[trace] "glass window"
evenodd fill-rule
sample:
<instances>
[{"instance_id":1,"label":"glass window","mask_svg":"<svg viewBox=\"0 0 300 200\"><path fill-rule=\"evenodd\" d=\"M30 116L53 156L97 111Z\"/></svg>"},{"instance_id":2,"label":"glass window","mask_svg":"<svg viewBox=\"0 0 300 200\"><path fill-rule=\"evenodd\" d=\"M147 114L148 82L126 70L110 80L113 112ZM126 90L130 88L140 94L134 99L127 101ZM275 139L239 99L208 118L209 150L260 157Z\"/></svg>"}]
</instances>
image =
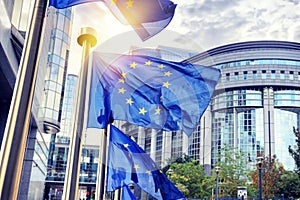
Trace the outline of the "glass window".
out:
<instances>
[{"instance_id":1,"label":"glass window","mask_svg":"<svg viewBox=\"0 0 300 200\"><path fill-rule=\"evenodd\" d=\"M257 71L256 71L251 72L253 73L253 79L257 79Z\"/></svg>"},{"instance_id":2,"label":"glass window","mask_svg":"<svg viewBox=\"0 0 300 200\"><path fill-rule=\"evenodd\" d=\"M55 92L50 90L49 92L48 90L47 101L46 107L49 108L53 108L53 106L55 99Z\"/></svg>"},{"instance_id":3,"label":"glass window","mask_svg":"<svg viewBox=\"0 0 300 200\"><path fill-rule=\"evenodd\" d=\"M55 42L54 48L54 52L52 53L59 55L61 54L62 42L60 39L56 39Z\"/></svg>"},{"instance_id":4,"label":"glass window","mask_svg":"<svg viewBox=\"0 0 300 200\"><path fill-rule=\"evenodd\" d=\"M276 79L276 71L275 70L271 70L271 79Z\"/></svg>"},{"instance_id":5,"label":"glass window","mask_svg":"<svg viewBox=\"0 0 300 200\"><path fill-rule=\"evenodd\" d=\"M285 71L281 70L280 73L280 79L285 79Z\"/></svg>"},{"instance_id":6,"label":"glass window","mask_svg":"<svg viewBox=\"0 0 300 200\"><path fill-rule=\"evenodd\" d=\"M55 96L55 102L53 102L54 104L54 110L58 111L60 107L60 98L61 98L60 94L56 93Z\"/></svg>"},{"instance_id":7,"label":"glass window","mask_svg":"<svg viewBox=\"0 0 300 200\"><path fill-rule=\"evenodd\" d=\"M248 75L247 71L245 71L243 72L244 76L244 80L247 80L248 79Z\"/></svg>"},{"instance_id":8,"label":"glass window","mask_svg":"<svg viewBox=\"0 0 300 200\"><path fill-rule=\"evenodd\" d=\"M62 84L63 80L64 70L62 67L59 67L58 74L58 78L57 82L61 84Z\"/></svg>"},{"instance_id":9,"label":"glass window","mask_svg":"<svg viewBox=\"0 0 300 200\"><path fill-rule=\"evenodd\" d=\"M240 73L236 72L234 74L234 79L237 80L238 80L238 76L239 74Z\"/></svg>"},{"instance_id":10,"label":"glass window","mask_svg":"<svg viewBox=\"0 0 300 200\"><path fill-rule=\"evenodd\" d=\"M51 81L49 81L49 89L53 91L57 90L56 89L56 85L55 82Z\"/></svg>"},{"instance_id":11,"label":"glass window","mask_svg":"<svg viewBox=\"0 0 300 200\"><path fill-rule=\"evenodd\" d=\"M294 79L294 73L295 72L291 71L289 73L289 79L292 80Z\"/></svg>"},{"instance_id":12,"label":"glass window","mask_svg":"<svg viewBox=\"0 0 300 200\"><path fill-rule=\"evenodd\" d=\"M46 108L45 111L45 117L47 117L52 118L53 112L53 110L49 109Z\"/></svg>"},{"instance_id":13,"label":"glass window","mask_svg":"<svg viewBox=\"0 0 300 200\"><path fill-rule=\"evenodd\" d=\"M53 64L51 68L51 71L50 80L55 81L57 80L58 74L58 70L59 66L54 64Z\"/></svg>"},{"instance_id":14,"label":"glass window","mask_svg":"<svg viewBox=\"0 0 300 200\"><path fill-rule=\"evenodd\" d=\"M52 62L56 64L59 64L60 60L60 57L56 55L52 54L51 59L52 57Z\"/></svg>"},{"instance_id":15,"label":"glass window","mask_svg":"<svg viewBox=\"0 0 300 200\"><path fill-rule=\"evenodd\" d=\"M57 23L58 21L57 26L57 28L61 30L63 30L64 26L64 16L62 14L58 14L58 18Z\"/></svg>"},{"instance_id":16,"label":"glass window","mask_svg":"<svg viewBox=\"0 0 300 200\"><path fill-rule=\"evenodd\" d=\"M262 70L262 76L261 74L262 78L262 79L266 79L267 74L266 76L266 70Z\"/></svg>"},{"instance_id":17,"label":"glass window","mask_svg":"<svg viewBox=\"0 0 300 200\"><path fill-rule=\"evenodd\" d=\"M64 26L64 31L65 33L69 33L70 24L69 20L65 19L66 20Z\"/></svg>"},{"instance_id":18,"label":"glass window","mask_svg":"<svg viewBox=\"0 0 300 200\"><path fill-rule=\"evenodd\" d=\"M226 81L230 81L230 73L226 73Z\"/></svg>"}]
</instances>

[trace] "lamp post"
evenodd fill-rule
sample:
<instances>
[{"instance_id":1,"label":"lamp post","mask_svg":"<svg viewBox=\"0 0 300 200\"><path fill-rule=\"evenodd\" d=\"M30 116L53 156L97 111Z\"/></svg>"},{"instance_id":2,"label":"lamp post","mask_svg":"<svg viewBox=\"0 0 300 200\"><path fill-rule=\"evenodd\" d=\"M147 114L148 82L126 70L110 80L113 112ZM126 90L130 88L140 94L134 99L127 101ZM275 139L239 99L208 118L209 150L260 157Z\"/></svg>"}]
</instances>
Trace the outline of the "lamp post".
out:
<instances>
[{"instance_id":1,"label":"lamp post","mask_svg":"<svg viewBox=\"0 0 300 200\"><path fill-rule=\"evenodd\" d=\"M216 200L218 200L218 176L220 168L221 167L216 166L215 168L216 174Z\"/></svg>"},{"instance_id":2,"label":"lamp post","mask_svg":"<svg viewBox=\"0 0 300 200\"><path fill-rule=\"evenodd\" d=\"M173 170L171 168L167 170L168 176L169 180L170 179L173 172Z\"/></svg>"},{"instance_id":3,"label":"lamp post","mask_svg":"<svg viewBox=\"0 0 300 200\"><path fill-rule=\"evenodd\" d=\"M257 157L257 165L259 172L259 200L262 200L262 165L263 157Z\"/></svg>"}]
</instances>

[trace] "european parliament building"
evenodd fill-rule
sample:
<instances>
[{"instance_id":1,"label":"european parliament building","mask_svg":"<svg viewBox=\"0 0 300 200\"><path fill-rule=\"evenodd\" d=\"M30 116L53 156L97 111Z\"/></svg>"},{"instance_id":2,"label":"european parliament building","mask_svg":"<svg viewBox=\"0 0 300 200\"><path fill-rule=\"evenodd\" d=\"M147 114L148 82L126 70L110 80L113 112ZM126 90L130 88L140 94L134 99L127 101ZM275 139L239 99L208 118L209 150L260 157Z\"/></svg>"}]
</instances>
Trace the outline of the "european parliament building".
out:
<instances>
[{"instance_id":1,"label":"european parliament building","mask_svg":"<svg viewBox=\"0 0 300 200\"><path fill-rule=\"evenodd\" d=\"M217 161L221 148L227 145L238 148L246 153L250 166L254 166L258 155L270 156L275 154L286 169L293 169L294 161L288 153L288 145L294 146L295 142L293 127L299 127L300 97L300 43L280 41L254 41L225 45L197 54L166 47L162 47L156 52L132 48L131 53L143 53L169 60L177 61L184 60L194 63L219 68L222 75L211 102L191 137L187 137L182 131L164 132L135 126L125 123L121 125L124 131L135 139L160 166L165 166L170 159L174 159L184 153L192 156L205 166L208 172ZM62 193L72 126L72 120L77 77L72 75L67 76L70 39L72 27L72 9L57 10L49 7L46 16L46 21L42 50L32 112L31 128L28 138L19 193L19 199L41 199L60 198ZM0 9L0 145L2 142L13 90L26 34L28 14L32 5L32 0L2 0ZM82 198L86 198L86 192L94 193L99 153L98 135L83 133L85 146L83 147L79 191Z\"/></svg>"},{"instance_id":2,"label":"european parliament building","mask_svg":"<svg viewBox=\"0 0 300 200\"><path fill-rule=\"evenodd\" d=\"M276 155L279 161L284 165L285 169L294 169L294 161L288 152L288 145L294 146L295 142L293 127L299 127L300 97L300 43L280 41L252 41L226 45L203 52L184 59L188 62L217 68L221 70L221 77L210 104L201 119L197 128L189 138L180 131L166 132L143 129L127 124L123 125L123 130L134 138L159 165L164 166L167 162L183 154L188 154L204 165L208 173L213 165L218 161L218 156L222 147L226 146L238 148L246 154L250 168L255 167L257 156L271 156ZM152 55L156 52L163 59L178 59L178 54L176 49L155 50L149 53L149 50L137 49L132 53Z\"/></svg>"},{"instance_id":3,"label":"european parliament building","mask_svg":"<svg viewBox=\"0 0 300 200\"><path fill-rule=\"evenodd\" d=\"M207 163L214 165L217 161L217 156L224 145L228 145L232 147L236 147L241 150L247 155L248 161L250 166L255 166L257 156L263 155L268 156L276 155L279 161L284 165L285 169L294 169L294 159L288 154L288 145L294 146L295 142L295 138L293 132L293 127L299 127L300 97L300 44L298 43L279 41L253 41L227 45L212 49L186 60L195 63L215 67L221 70L222 75L217 87L209 108L201 120L201 141L211 145L206 149L203 143L204 148L200 149L200 159Z\"/></svg>"}]
</instances>

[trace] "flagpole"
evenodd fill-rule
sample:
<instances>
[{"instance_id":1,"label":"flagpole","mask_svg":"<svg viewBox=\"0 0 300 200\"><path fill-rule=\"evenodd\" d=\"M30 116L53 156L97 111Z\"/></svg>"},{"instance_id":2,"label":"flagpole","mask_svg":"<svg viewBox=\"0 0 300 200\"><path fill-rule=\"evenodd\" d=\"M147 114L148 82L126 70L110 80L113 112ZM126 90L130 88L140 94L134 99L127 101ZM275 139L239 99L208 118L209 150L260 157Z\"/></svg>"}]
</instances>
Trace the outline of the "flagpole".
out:
<instances>
[{"instance_id":1,"label":"flagpole","mask_svg":"<svg viewBox=\"0 0 300 200\"><path fill-rule=\"evenodd\" d=\"M105 191L106 174L107 154L107 141L109 137L110 123L109 125L108 123L107 128L103 129L102 133L100 136L100 149L98 166L97 175L96 192L95 198L96 200L100 200L104 199Z\"/></svg>"},{"instance_id":2,"label":"flagpole","mask_svg":"<svg viewBox=\"0 0 300 200\"><path fill-rule=\"evenodd\" d=\"M30 125L30 117L36 79L40 48L40 43L42 35L44 18L47 6L47 1L41 0L36 0L34 3L34 7L32 13L31 20L28 28L27 35L17 76L10 108L6 126L3 140L0 155L0 199L7 200L17 199L25 149Z\"/></svg>"},{"instance_id":3,"label":"flagpole","mask_svg":"<svg viewBox=\"0 0 300 200\"><path fill-rule=\"evenodd\" d=\"M83 47L82 53L82 57L80 73L79 80L79 90L77 98L75 114L75 118L73 132L69 149L68 162L66 172L63 194L63 200L73 200L77 199L78 184L79 180L80 170L80 161L82 146L82 133L84 128L84 124L83 122L85 118L86 99L87 83L89 67L89 59L90 49L95 46L97 42L96 35L96 31L90 27L81 28L81 35L77 39L78 44Z\"/></svg>"}]
</instances>

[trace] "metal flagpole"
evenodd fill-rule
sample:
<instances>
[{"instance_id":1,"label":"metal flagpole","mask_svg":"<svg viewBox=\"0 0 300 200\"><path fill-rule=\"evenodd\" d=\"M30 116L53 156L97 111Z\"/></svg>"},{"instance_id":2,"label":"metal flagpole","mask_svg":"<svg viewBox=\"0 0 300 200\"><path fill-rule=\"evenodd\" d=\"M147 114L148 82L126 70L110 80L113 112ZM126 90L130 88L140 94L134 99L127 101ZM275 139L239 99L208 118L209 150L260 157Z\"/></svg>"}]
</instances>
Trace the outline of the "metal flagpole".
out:
<instances>
[{"instance_id":1,"label":"metal flagpole","mask_svg":"<svg viewBox=\"0 0 300 200\"><path fill-rule=\"evenodd\" d=\"M106 178L105 173L106 175L107 153L107 141L109 137L109 135L110 125L108 124L106 129L103 129L100 138L100 149L98 166L97 175L96 191L96 195L95 199L97 200L101 200L104 199L105 191L105 184Z\"/></svg>"},{"instance_id":2,"label":"metal flagpole","mask_svg":"<svg viewBox=\"0 0 300 200\"><path fill-rule=\"evenodd\" d=\"M3 140L0 155L0 199L7 200L17 199L24 155L25 151L26 141L28 134L30 123L30 116L33 99L35 82L36 80L40 48L40 43L42 35L44 18L47 6L47 1L43 0L36 0L34 6L29 27L28 28L26 41L24 47L16 81L6 126Z\"/></svg>"},{"instance_id":3,"label":"metal flagpole","mask_svg":"<svg viewBox=\"0 0 300 200\"><path fill-rule=\"evenodd\" d=\"M63 200L73 200L77 199L78 184L79 180L80 162L82 143L82 135L85 116L86 98L87 84L89 65L89 57L90 49L97 44L96 31L90 27L86 27L81 29L81 34L76 41L83 47L79 83L79 89L76 106L74 126L69 152L64 186L63 195Z\"/></svg>"}]
</instances>

